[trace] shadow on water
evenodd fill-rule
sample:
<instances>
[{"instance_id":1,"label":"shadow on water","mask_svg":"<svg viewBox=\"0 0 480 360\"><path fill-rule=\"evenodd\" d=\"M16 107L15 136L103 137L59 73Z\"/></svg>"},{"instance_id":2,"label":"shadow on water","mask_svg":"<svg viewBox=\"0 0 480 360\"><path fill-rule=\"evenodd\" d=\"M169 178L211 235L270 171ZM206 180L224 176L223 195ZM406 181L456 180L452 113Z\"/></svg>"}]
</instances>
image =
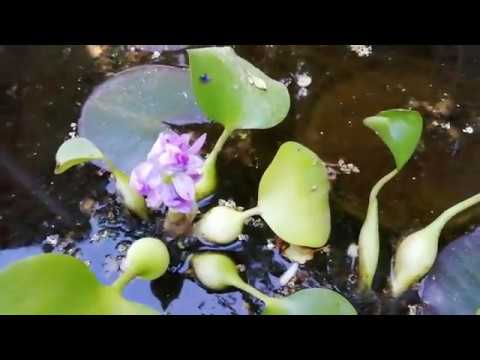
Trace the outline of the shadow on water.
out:
<instances>
[{"instance_id":1,"label":"shadow on water","mask_svg":"<svg viewBox=\"0 0 480 360\"><path fill-rule=\"evenodd\" d=\"M223 180L217 198L233 198L239 206L250 207L255 205L258 181L281 143L287 140L299 141L313 150L328 163L337 163L341 159L358 167L361 173L339 174L332 190L333 225L329 248L315 256L315 260L300 269L295 283L283 288L278 280L291 263L268 245L275 237L266 226L248 227L245 231L250 240L236 244L229 251L238 263L245 266L243 274L251 284L268 294L286 294L304 287L325 286L341 292L351 299L362 313L408 313L408 305L417 302L414 291L399 302L389 302L380 291L371 300L355 298L355 264L347 255L347 247L356 241L367 204L370 187L393 168L393 161L386 148L360 121L387 108L411 107L419 110L425 117L425 132L422 143L415 157L395 180L386 186L380 197L383 246L376 286L379 290L385 288L392 250L400 236L426 224L446 208L477 192L480 179L480 136L480 46L375 46L371 57L360 57L345 46L236 46L236 51L273 77L287 83L292 99L292 109L286 121L273 129L238 133L226 146L220 159L219 170ZM126 214L107 191L108 177L89 164L60 176L53 176L54 156L58 147L74 129L83 103L94 87L113 73L138 64L153 63L186 66L185 51L163 52L153 60L150 53L131 52L121 47L106 48L100 57L94 58L85 46L62 47L52 46L1 46L0 52L0 269L16 260L38 253L56 251L76 256L88 263L102 282L109 283L118 275L127 248L134 240L146 235L164 236L154 223L140 223ZM199 286L190 275L185 261L190 251L203 249L195 240L185 246L185 239L169 239L168 245L172 254L172 267L166 277L150 283L135 280L127 289L126 296L172 314L246 314L259 312L262 304L239 292L213 294ZM480 207L467 211L452 222L443 237L443 244L476 226L480 220ZM216 139L220 130L217 126L206 129L210 139Z\"/></svg>"}]
</instances>

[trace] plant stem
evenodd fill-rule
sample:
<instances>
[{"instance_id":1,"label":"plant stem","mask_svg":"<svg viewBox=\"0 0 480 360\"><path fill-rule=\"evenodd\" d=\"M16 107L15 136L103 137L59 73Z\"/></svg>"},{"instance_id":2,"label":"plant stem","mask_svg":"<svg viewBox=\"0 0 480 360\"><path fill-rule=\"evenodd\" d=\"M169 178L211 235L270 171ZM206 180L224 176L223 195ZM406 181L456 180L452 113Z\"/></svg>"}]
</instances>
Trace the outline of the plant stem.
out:
<instances>
[{"instance_id":1,"label":"plant stem","mask_svg":"<svg viewBox=\"0 0 480 360\"><path fill-rule=\"evenodd\" d=\"M116 180L116 186L117 190L122 196L126 207L132 212L142 219L147 220L149 216L149 213L146 205L145 200L135 189L130 186L129 181L130 180L129 176L115 166L108 158L104 157L104 161L107 166L108 170L113 174Z\"/></svg>"},{"instance_id":2,"label":"plant stem","mask_svg":"<svg viewBox=\"0 0 480 360\"><path fill-rule=\"evenodd\" d=\"M208 158L212 158L213 157L215 161L223 147L226 142L232 133L232 130L225 128L214 147Z\"/></svg>"},{"instance_id":3,"label":"plant stem","mask_svg":"<svg viewBox=\"0 0 480 360\"><path fill-rule=\"evenodd\" d=\"M445 211L432 223L440 227L440 229L444 227L448 221L449 221L455 216L466 209L479 203L480 201L480 194L477 194L459 203Z\"/></svg>"},{"instance_id":4,"label":"plant stem","mask_svg":"<svg viewBox=\"0 0 480 360\"><path fill-rule=\"evenodd\" d=\"M396 252L395 258L395 262L391 278L392 293L394 297L398 297L412 285L425 276L432 268L436 260L438 252L438 243L441 232L448 221L461 212L474 205L480 203L480 194L477 194L459 203L445 211L435 220L428 226L410 235L402 241Z\"/></svg>"},{"instance_id":5,"label":"plant stem","mask_svg":"<svg viewBox=\"0 0 480 360\"><path fill-rule=\"evenodd\" d=\"M230 136L232 132L232 130L225 128L223 132L217 141L212 151L208 156L203 166L203 174L202 178L196 187L196 196L197 200L201 200L205 198L213 193L216 187L217 183L216 162L217 158L223 147L226 142Z\"/></svg>"},{"instance_id":6,"label":"plant stem","mask_svg":"<svg viewBox=\"0 0 480 360\"><path fill-rule=\"evenodd\" d=\"M247 210L243 212L242 213L242 214L244 221L249 218L255 216L261 215L261 210L257 205L257 207Z\"/></svg>"},{"instance_id":7,"label":"plant stem","mask_svg":"<svg viewBox=\"0 0 480 360\"><path fill-rule=\"evenodd\" d=\"M371 289L378 262L380 241L379 236L378 211L378 201L377 197L382 188L386 184L398 174L398 169L394 170L379 180L372 189L369 198L369 204L366 217L359 236L359 284L361 292Z\"/></svg>"},{"instance_id":8,"label":"plant stem","mask_svg":"<svg viewBox=\"0 0 480 360\"><path fill-rule=\"evenodd\" d=\"M257 298L263 302L267 305L272 301L275 300L264 294L255 288L245 282L239 277L237 278L239 279L232 279L231 282L231 286L235 287L251 295L252 296Z\"/></svg>"},{"instance_id":9,"label":"plant stem","mask_svg":"<svg viewBox=\"0 0 480 360\"><path fill-rule=\"evenodd\" d=\"M121 294L123 291L126 285L136 277L136 274L132 271L128 269L125 272L120 275L117 279L117 280L110 286Z\"/></svg>"}]
</instances>

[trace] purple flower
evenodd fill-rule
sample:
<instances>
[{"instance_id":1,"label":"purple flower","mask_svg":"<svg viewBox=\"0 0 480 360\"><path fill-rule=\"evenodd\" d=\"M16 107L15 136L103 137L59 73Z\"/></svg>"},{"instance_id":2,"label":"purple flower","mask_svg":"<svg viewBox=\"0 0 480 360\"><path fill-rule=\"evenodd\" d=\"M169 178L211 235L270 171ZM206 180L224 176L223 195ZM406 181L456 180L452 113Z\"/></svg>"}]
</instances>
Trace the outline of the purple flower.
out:
<instances>
[{"instance_id":1,"label":"purple flower","mask_svg":"<svg viewBox=\"0 0 480 360\"><path fill-rule=\"evenodd\" d=\"M179 135L172 131L168 131L160 134L158 139L149 154L146 161L138 165L132 172L129 183L142 195L146 197L147 206L153 209L159 209L163 204L173 210L182 213L187 213L191 212L195 203L195 184L201 179L204 160L198 155L207 138L205 133L191 145L189 145L191 138L189 134Z\"/></svg>"}]
</instances>

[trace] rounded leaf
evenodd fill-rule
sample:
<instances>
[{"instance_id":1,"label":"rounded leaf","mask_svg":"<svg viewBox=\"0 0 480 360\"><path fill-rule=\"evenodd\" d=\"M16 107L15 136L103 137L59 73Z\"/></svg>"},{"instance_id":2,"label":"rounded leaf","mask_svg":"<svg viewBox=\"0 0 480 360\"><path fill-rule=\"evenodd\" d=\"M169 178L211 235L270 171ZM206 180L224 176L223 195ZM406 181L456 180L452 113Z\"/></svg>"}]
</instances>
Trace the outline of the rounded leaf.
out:
<instances>
[{"instance_id":1,"label":"rounded leaf","mask_svg":"<svg viewBox=\"0 0 480 360\"><path fill-rule=\"evenodd\" d=\"M94 144L87 139L79 137L75 137L64 142L59 148L56 154L56 163L55 174L61 174L74 166L82 164L86 162L103 159L103 154Z\"/></svg>"},{"instance_id":2,"label":"rounded leaf","mask_svg":"<svg viewBox=\"0 0 480 360\"><path fill-rule=\"evenodd\" d=\"M277 298L268 303L261 315L357 315L355 308L351 305L349 301L339 294L331 290L323 288L312 288L303 290L284 298Z\"/></svg>"},{"instance_id":3,"label":"rounded leaf","mask_svg":"<svg viewBox=\"0 0 480 360\"><path fill-rule=\"evenodd\" d=\"M211 47L187 50L189 55L193 89L200 107L210 120L220 123L230 130L239 129L264 129L273 127L285 119L290 107L290 98L287 88L281 83L270 78L254 66L237 55L231 47Z\"/></svg>"},{"instance_id":4,"label":"rounded leaf","mask_svg":"<svg viewBox=\"0 0 480 360\"><path fill-rule=\"evenodd\" d=\"M83 262L70 256L55 254L43 254L16 262L0 273L0 314L25 315L133 315L152 315L158 313L146 306L125 300L115 289L100 284L95 276Z\"/></svg>"},{"instance_id":5,"label":"rounded leaf","mask_svg":"<svg viewBox=\"0 0 480 360\"><path fill-rule=\"evenodd\" d=\"M423 120L421 114L415 111L400 109L381 111L377 116L371 117L364 120L364 124L371 129L374 130L391 151L395 159L397 169L400 170L408 161L415 151L417 147L421 137L423 129Z\"/></svg>"},{"instance_id":6,"label":"rounded leaf","mask_svg":"<svg viewBox=\"0 0 480 360\"><path fill-rule=\"evenodd\" d=\"M431 314L446 315L474 315L480 307L480 230L477 230L471 234L466 235L451 243L445 247L438 257L433 268L423 281L419 293L424 303L426 312Z\"/></svg>"},{"instance_id":7,"label":"rounded leaf","mask_svg":"<svg viewBox=\"0 0 480 360\"><path fill-rule=\"evenodd\" d=\"M198 107L192 94L190 76L188 70L166 66L156 65L147 65L132 68L119 73L95 89L83 107L81 117L79 121L79 134L95 143L102 152L123 172L130 174L133 168L145 159L158 137L159 133L167 129L169 124L180 125L205 122L205 118Z\"/></svg>"},{"instance_id":8,"label":"rounded leaf","mask_svg":"<svg viewBox=\"0 0 480 360\"><path fill-rule=\"evenodd\" d=\"M330 184L326 167L322 160L314 153L302 145L294 142L287 142L281 146L274 159L262 177L259 187L258 204L262 217L279 237L290 244L314 248L322 247L327 243L330 233L331 225L329 199Z\"/></svg>"}]
</instances>

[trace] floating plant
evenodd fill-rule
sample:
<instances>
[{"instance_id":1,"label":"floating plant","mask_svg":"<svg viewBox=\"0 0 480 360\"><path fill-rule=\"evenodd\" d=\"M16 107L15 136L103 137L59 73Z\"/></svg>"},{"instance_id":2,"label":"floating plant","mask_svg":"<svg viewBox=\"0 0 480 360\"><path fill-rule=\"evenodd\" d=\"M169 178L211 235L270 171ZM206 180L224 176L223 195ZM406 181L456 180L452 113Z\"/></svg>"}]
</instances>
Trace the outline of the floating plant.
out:
<instances>
[{"instance_id":1,"label":"floating plant","mask_svg":"<svg viewBox=\"0 0 480 360\"><path fill-rule=\"evenodd\" d=\"M290 106L290 98L287 88L282 83L272 79L248 62L237 55L231 47L212 47L187 50L189 56L193 90L199 106L205 115L212 121L224 125L224 130L206 161L204 167L204 176L197 187L197 198L202 199L214 192L217 183L216 166L216 160L220 151L232 132L238 129L267 129L275 126L284 120L288 113Z\"/></svg>"},{"instance_id":2,"label":"floating plant","mask_svg":"<svg viewBox=\"0 0 480 360\"><path fill-rule=\"evenodd\" d=\"M119 169L90 141L84 138L76 137L66 141L61 145L56 154L56 163L55 174L61 174L75 166L89 162L96 161L103 161L104 165L114 176L116 180L116 188L118 192L122 197L126 207L141 218L148 219L148 211L143 197L132 187L129 184L130 179L124 172Z\"/></svg>"},{"instance_id":3,"label":"floating plant","mask_svg":"<svg viewBox=\"0 0 480 360\"><path fill-rule=\"evenodd\" d=\"M197 105L191 89L190 70L160 65L143 65L118 73L96 88L84 104L79 122L79 135L93 142L119 169L128 175L140 163L144 161L161 132L169 129L171 125L201 124L207 122Z\"/></svg>"},{"instance_id":4,"label":"floating plant","mask_svg":"<svg viewBox=\"0 0 480 360\"><path fill-rule=\"evenodd\" d=\"M0 272L0 314L33 315L135 315L154 315L159 313L144 305L126 300L122 295L123 290L130 281L137 277L148 280L152 280L161 277L167 270L169 263L169 254L167 248L160 240L151 238L143 238L135 242L128 251L126 257L126 271L110 286L105 286L96 279L95 275L84 262L71 256L56 254L42 254L18 261Z\"/></svg>"},{"instance_id":5,"label":"floating plant","mask_svg":"<svg viewBox=\"0 0 480 360\"><path fill-rule=\"evenodd\" d=\"M130 174L133 169L146 158L158 135L173 125L199 124L207 121L203 114L213 121L222 124L225 129L205 163L202 179L196 188L196 199L201 199L211 194L215 189L217 180L215 163L218 155L231 133L237 129L264 129L273 127L285 118L291 106L288 91L283 84L271 79L251 64L236 55L232 48L226 47L220 48L214 47L188 50L190 62L190 70L158 65L148 65L136 67L118 74L97 88L84 105L79 123L79 134L96 144L101 151L126 174Z\"/></svg>"},{"instance_id":6,"label":"floating plant","mask_svg":"<svg viewBox=\"0 0 480 360\"><path fill-rule=\"evenodd\" d=\"M408 236L401 242L396 252L394 265L391 277L392 291L394 296L399 296L412 285L423 278L431 269L435 262L438 251L438 243L441 232L447 223L455 216L468 208L480 203L480 193L461 202L445 211L427 227Z\"/></svg>"},{"instance_id":7,"label":"floating plant","mask_svg":"<svg viewBox=\"0 0 480 360\"><path fill-rule=\"evenodd\" d=\"M396 165L396 169L385 176L372 188L369 199L369 204L366 217L359 236L359 276L360 286L362 290L371 289L378 262L380 241L379 240L378 207L378 202L377 197L383 186L396 176L412 156L416 149L420 140L423 128L423 120L419 112L400 109L382 111L376 116L370 117L364 120L364 124L375 132L389 148L395 160Z\"/></svg>"},{"instance_id":8,"label":"floating plant","mask_svg":"<svg viewBox=\"0 0 480 360\"><path fill-rule=\"evenodd\" d=\"M191 261L193 269L197 279L205 286L210 289L216 291L222 291L230 287L234 287L240 289L264 302L265 306L262 315L356 315L357 313L353 306L341 295L331 290L323 288L314 288L302 290L292 295L282 298L272 298L262 293L242 280L235 264L228 256L220 254L210 253L201 253L193 256Z\"/></svg>"},{"instance_id":9,"label":"floating plant","mask_svg":"<svg viewBox=\"0 0 480 360\"><path fill-rule=\"evenodd\" d=\"M326 166L317 155L302 145L295 142L287 142L281 146L272 162L263 175L258 189L258 204L255 208L242 212L223 206L213 208L196 223L194 229L195 234L213 243L227 244L236 240L242 231L245 220L256 215L261 216L275 233L282 239L292 245L314 248L319 248L325 245L329 239L331 225L330 220L329 194L330 188Z\"/></svg>"},{"instance_id":10,"label":"floating plant","mask_svg":"<svg viewBox=\"0 0 480 360\"><path fill-rule=\"evenodd\" d=\"M146 197L146 201L149 208L158 210L163 206L168 207L170 212L185 214L190 214L196 210L195 193L195 185L201 180L204 160L198 155L206 139L206 135L203 135L190 145L190 134L179 135L172 131L167 131L160 134L146 160L139 164L132 172L129 184L140 194Z\"/></svg>"}]
</instances>

